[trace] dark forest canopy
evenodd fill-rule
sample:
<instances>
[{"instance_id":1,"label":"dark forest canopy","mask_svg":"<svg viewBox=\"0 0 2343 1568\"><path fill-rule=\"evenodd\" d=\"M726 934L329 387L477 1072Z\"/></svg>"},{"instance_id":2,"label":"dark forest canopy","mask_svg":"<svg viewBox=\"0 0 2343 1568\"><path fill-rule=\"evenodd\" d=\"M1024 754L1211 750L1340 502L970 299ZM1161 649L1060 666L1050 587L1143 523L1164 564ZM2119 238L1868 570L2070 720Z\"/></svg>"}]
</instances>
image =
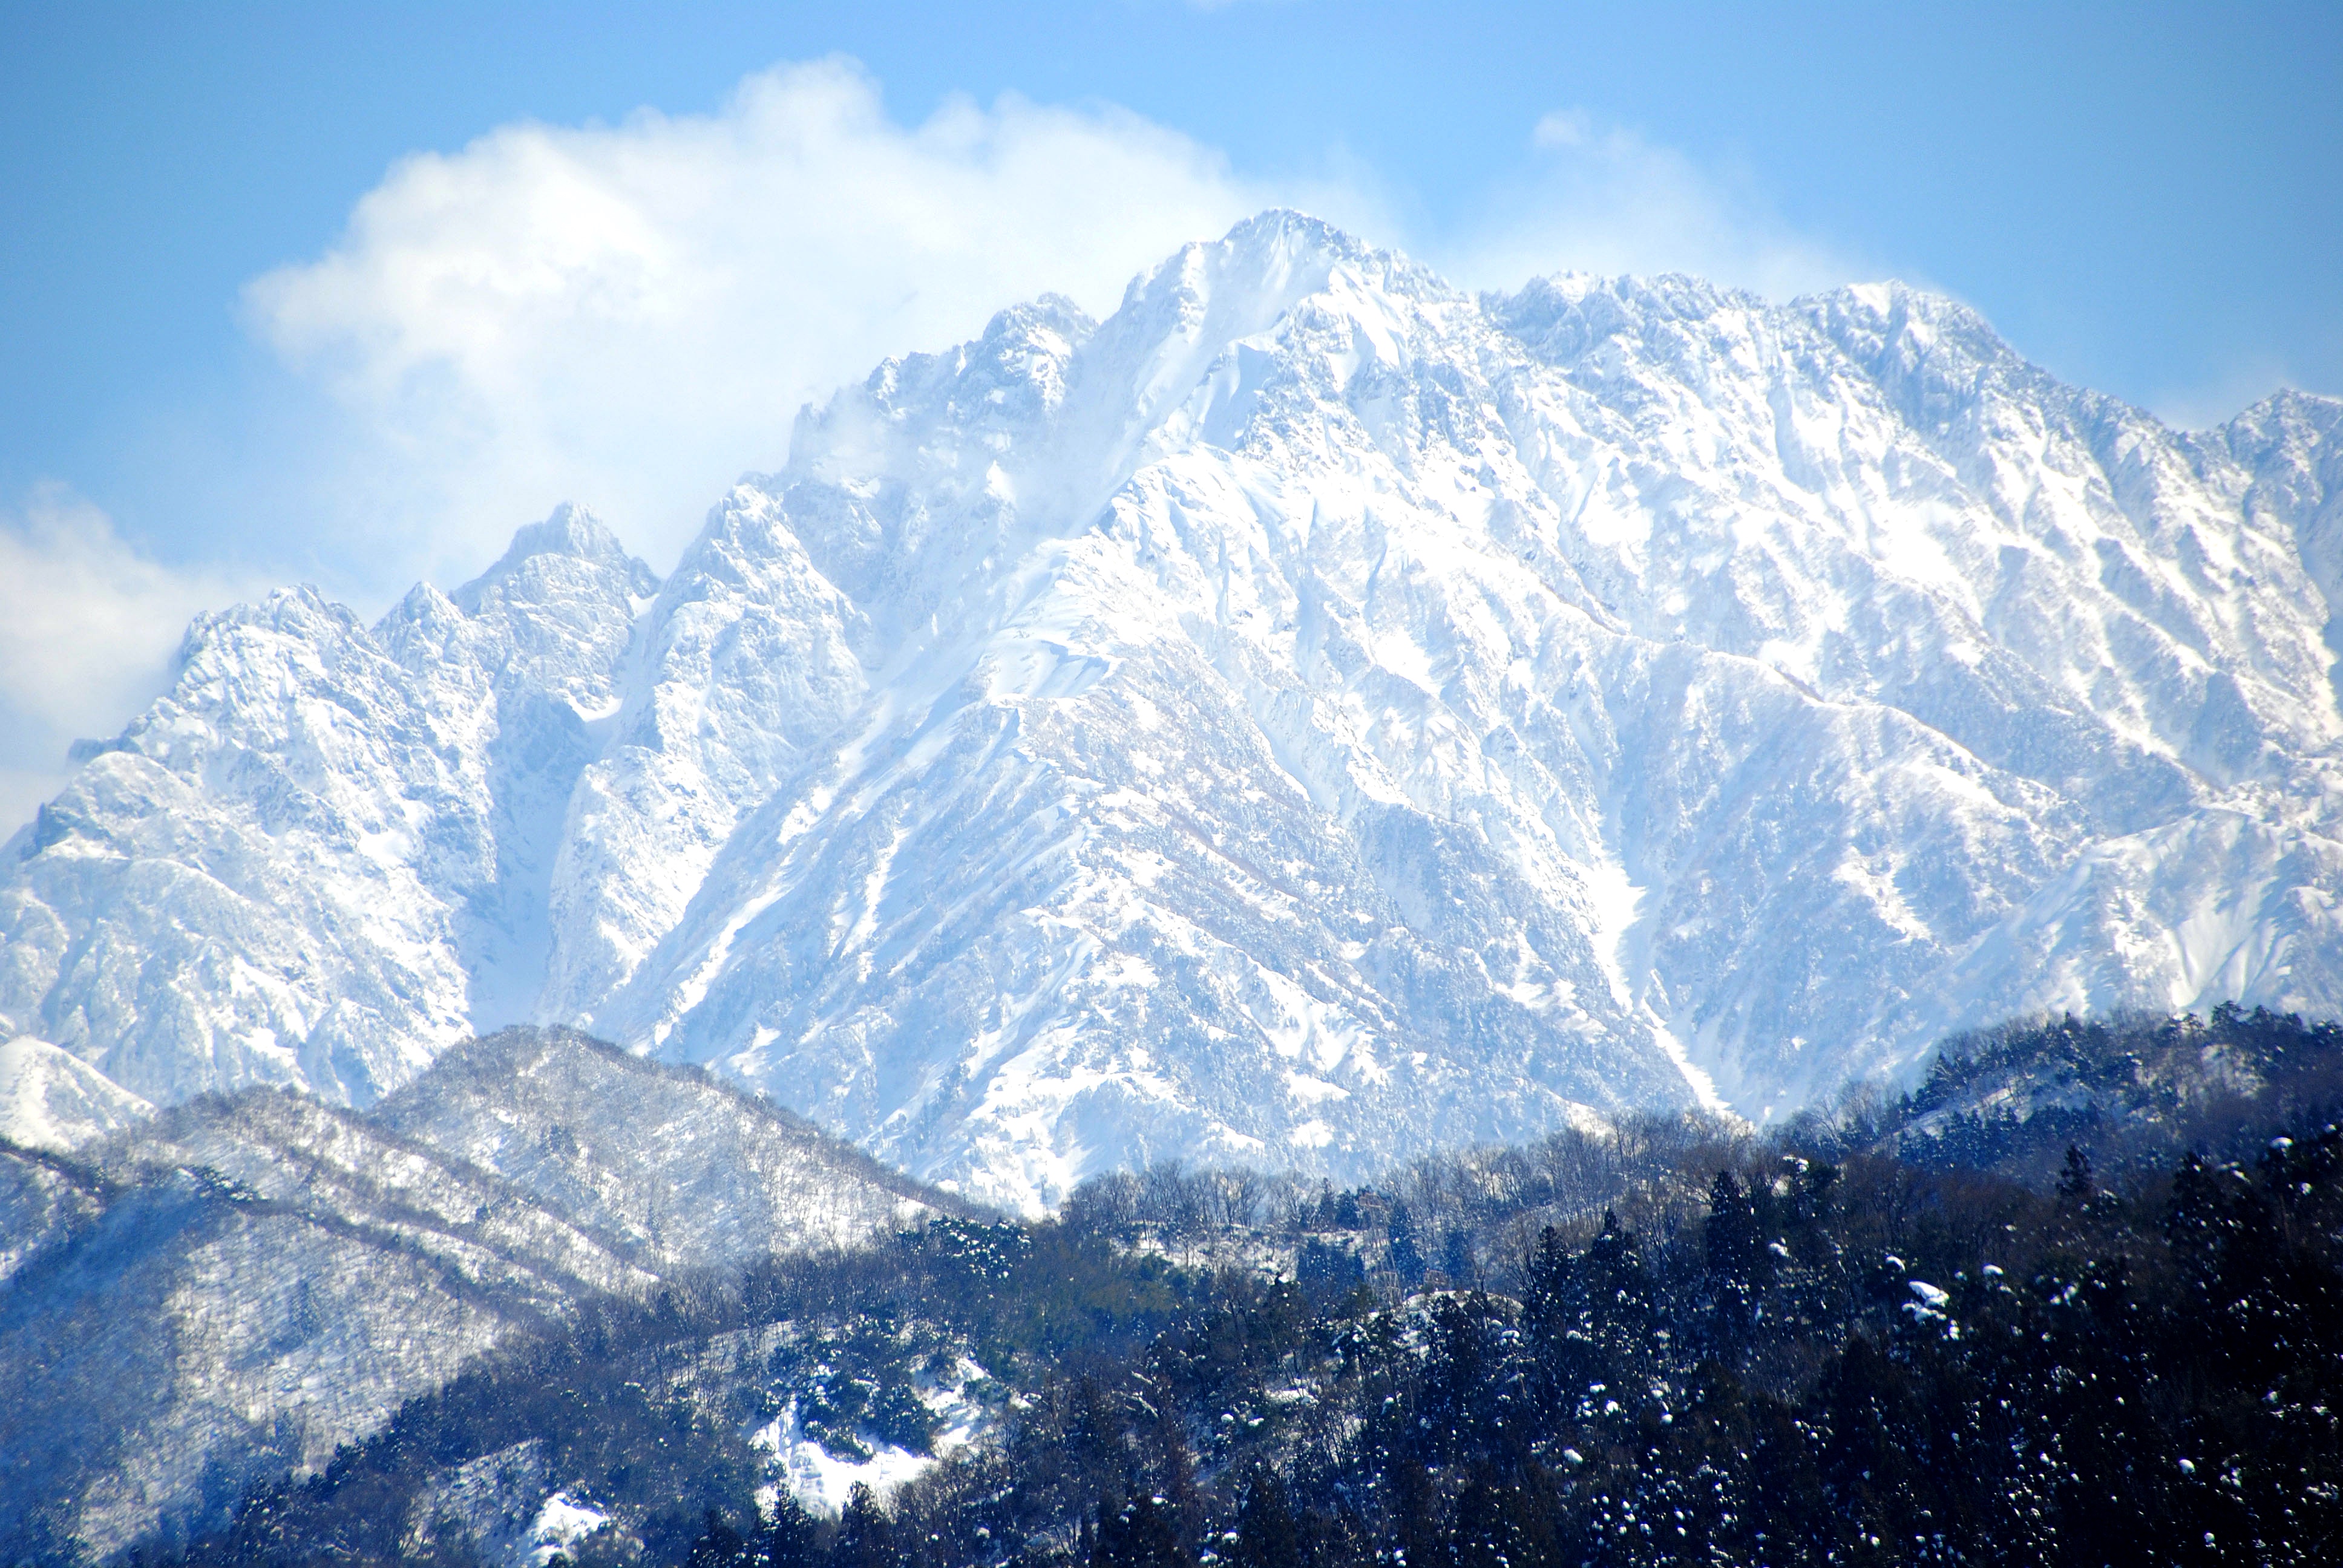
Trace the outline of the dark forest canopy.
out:
<instances>
[{"instance_id":1,"label":"dark forest canopy","mask_svg":"<svg viewBox=\"0 0 2343 1568\"><path fill-rule=\"evenodd\" d=\"M820 1564L824 1568L1018 1564L1507 1568L1583 1563L2326 1563L2343 1555L2343 1161L2338 1029L2227 1009L2208 1020L2055 1020L1956 1041L1910 1095L1860 1098L1768 1137L1703 1120L1660 1120L1422 1163L1369 1189L1312 1188L1242 1173L1158 1171L1095 1181L1045 1222L944 1219L867 1252L767 1263L735 1282L670 1290L647 1307L613 1304L419 1401L318 1476L272 1483L149 1558L237 1564L478 1561L478 1542L432 1509L463 1465L513 1452L614 1521L575 1546L582 1563ZM993 1440L953 1452L887 1500L859 1493L837 1520L759 1500L748 1432L786 1406L834 1452L884 1440L920 1452L936 1436L911 1390L947 1362L981 1366Z\"/></svg>"}]
</instances>

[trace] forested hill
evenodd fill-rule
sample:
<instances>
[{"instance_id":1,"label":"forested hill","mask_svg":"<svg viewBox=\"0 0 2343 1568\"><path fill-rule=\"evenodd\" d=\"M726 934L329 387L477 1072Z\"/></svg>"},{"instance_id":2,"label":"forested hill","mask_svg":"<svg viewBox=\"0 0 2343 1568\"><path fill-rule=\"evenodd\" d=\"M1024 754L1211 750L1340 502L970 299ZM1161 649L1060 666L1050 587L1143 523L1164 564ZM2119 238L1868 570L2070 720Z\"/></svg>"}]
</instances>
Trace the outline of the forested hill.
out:
<instances>
[{"instance_id":1,"label":"forested hill","mask_svg":"<svg viewBox=\"0 0 2343 1568\"><path fill-rule=\"evenodd\" d=\"M1916 1090L1892 1099L1873 1091L1855 1096L1828 1114L1810 1116L1789 1137L1800 1146L1836 1151L1887 1144L1904 1157L1941 1169L1985 1169L2036 1183L2056 1181L2070 1144L2085 1151L2103 1173L2158 1170L2186 1150L2224 1158L2242 1158L2279 1126L2318 1118L2343 1101L2343 1026L2223 1003L2206 1017L2134 1014L2092 1019L2066 1016L1956 1036L1938 1048Z\"/></svg>"},{"instance_id":2,"label":"forested hill","mask_svg":"<svg viewBox=\"0 0 2343 1568\"><path fill-rule=\"evenodd\" d=\"M1092 1183L1052 1220L1026 1226L939 1217L877 1251L765 1264L731 1289L605 1315L460 1378L318 1476L265 1488L175 1550L188 1563L532 1561L892 1565L1350 1565L2328 1563L2343 1549L2343 1135L2310 1092L2336 1030L2254 1016L2003 1032L1866 1125L1807 1123L1771 1141L1687 1119L1421 1165L1373 1190L1293 1189L1244 1176L1161 1171ZM2151 1121L2099 1107L2128 1152L2214 1131L2231 1142L2106 1175L2079 1138L2046 1181L1960 1161L1964 1150L2032 1151L2024 1140L1966 1143L1926 1120L1998 1066L2064 1050L2083 1080L2128 1051L2148 1082L2180 1059L2138 1050L2143 1035L2207 1063L2258 1038L2259 1087L2236 1073L2214 1130L2183 1095ZM769 1489L777 1453L801 1477L904 1456L900 1489L849 1492L834 1515Z\"/></svg>"}]
</instances>

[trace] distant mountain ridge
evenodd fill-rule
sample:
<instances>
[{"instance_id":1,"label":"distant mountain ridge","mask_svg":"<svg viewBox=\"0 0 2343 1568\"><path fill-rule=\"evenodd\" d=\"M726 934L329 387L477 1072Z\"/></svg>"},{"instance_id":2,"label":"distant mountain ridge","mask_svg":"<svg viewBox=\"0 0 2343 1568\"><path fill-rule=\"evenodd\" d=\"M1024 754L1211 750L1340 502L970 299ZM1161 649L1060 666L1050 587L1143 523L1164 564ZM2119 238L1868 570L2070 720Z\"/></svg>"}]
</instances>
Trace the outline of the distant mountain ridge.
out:
<instances>
[{"instance_id":1,"label":"distant mountain ridge","mask_svg":"<svg viewBox=\"0 0 2343 1568\"><path fill-rule=\"evenodd\" d=\"M1306 217L1271 212L1151 268L1102 323L1053 297L1002 312L976 343L891 361L798 422L787 468L736 486L663 583L587 513L564 508L453 595L421 586L373 628L306 589L198 620L171 692L85 765L0 857L0 1033L48 1042L155 1103L259 1081L369 1105L460 1039L517 1020L574 1024L663 1059L703 1063L922 1177L1030 1210L1095 1171L1167 1155L1356 1175L1424 1147L1523 1140L1592 1114L1716 1099L1761 1119L1917 1061L1933 1040L2019 1013L2253 1003L2322 1015L2343 1010L2342 729L2331 641L2343 580L2343 403L2288 393L2195 436L2029 366L1964 306L1890 284L1775 305L1686 278L1553 277L1480 297Z\"/></svg>"}]
</instances>

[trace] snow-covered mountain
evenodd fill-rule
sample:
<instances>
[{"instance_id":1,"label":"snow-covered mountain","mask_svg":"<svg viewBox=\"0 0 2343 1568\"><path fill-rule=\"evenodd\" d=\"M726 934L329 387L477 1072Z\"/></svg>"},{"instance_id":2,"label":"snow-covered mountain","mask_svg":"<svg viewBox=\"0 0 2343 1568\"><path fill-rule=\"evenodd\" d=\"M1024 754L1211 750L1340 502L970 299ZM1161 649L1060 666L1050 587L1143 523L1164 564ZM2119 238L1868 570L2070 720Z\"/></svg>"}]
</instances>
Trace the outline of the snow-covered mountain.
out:
<instances>
[{"instance_id":1,"label":"snow-covered mountain","mask_svg":"<svg viewBox=\"0 0 2343 1568\"><path fill-rule=\"evenodd\" d=\"M0 1032L52 1042L147 1101L265 1081L366 1105L469 1034L518 1019L570 1023L666 1059L708 1064L920 1175L1028 1205L1096 1168L1171 1155L1357 1172L1431 1144L1521 1137L1593 1112L1715 1096L1760 1117L1914 1060L1944 1033L2039 1008L2197 1007L2227 996L2328 1013L2343 1006L2342 731L2327 632L2343 581L2343 404L2288 394L2201 436L2050 378L1957 303L1884 284L1775 305L1687 279L1552 278L1479 297L1310 219L1272 212L1144 274L1103 323L1053 297L1002 312L974 344L894 361L799 420L787 468L736 486L663 584L584 513L564 508L454 596L420 587L373 628L305 589L198 621L174 686L11 842L0 877Z\"/></svg>"},{"instance_id":2,"label":"snow-covered mountain","mask_svg":"<svg viewBox=\"0 0 2343 1568\"><path fill-rule=\"evenodd\" d=\"M573 1316L585 1302L640 1297L664 1282L715 1274L762 1257L867 1242L934 1213L947 1201L705 1074L642 1060L568 1032L514 1030L453 1052L367 1116L284 1090L199 1097L68 1157L0 1145L0 1558L47 1562L55 1543L78 1537L101 1557L155 1529L217 1522L252 1479L301 1465L315 1469L483 1352Z\"/></svg>"}]
</instances>

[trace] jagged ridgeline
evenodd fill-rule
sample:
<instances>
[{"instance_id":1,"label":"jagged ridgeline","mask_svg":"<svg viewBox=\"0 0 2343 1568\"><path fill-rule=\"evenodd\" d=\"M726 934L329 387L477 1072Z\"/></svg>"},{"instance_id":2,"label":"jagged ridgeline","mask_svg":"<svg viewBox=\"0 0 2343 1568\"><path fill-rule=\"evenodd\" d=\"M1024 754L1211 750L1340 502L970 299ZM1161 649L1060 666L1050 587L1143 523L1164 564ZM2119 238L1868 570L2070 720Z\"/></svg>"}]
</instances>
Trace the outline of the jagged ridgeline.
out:
<instances>
[{"instance_id":1,"label":"jagged ridgeline","mask_svg":"<svg viewBox=\"0 0 2343 1568\"><path fill-rule=\"evenodd\" d=\"M1053 297L1004 310L975 342L890 361L797 422L785 467L731 488L664 582L585 512L563 508L454 593L421 586L373 626L307 589L200 618L166 695L84 763L0 859L0 1027L17 1105L58 1140L203 1092L281 1083L363 1109L460 1041L513 1021L565 1024L741 1081L920 1178L1037 1214L1090 1174L1181 1154L1360 1181L1422 1149L1531 1140L1596 1114L1722 1101L1776 1118L2016 1012L2255 1004L2325 1015L2343 1008L2342 729L2326 634L2343 590L2343 403L2287 394L2195 435L2031 367L1963 306L1892 284L1774 304L1685 278L1552 277L1481 297L1303 216L1272 212L1148 270L1104 321Z\"/></svg>"},{"instance_id":2,"label":"jagged ridgeline","mask_svg":"<svg viewBox=\"0 0 2343 1568\"><path fill-rule=\"evenodd\" d=\"M779 1563L817 1568L1028 1568L1453 1564L2177 1562L2323 1563L2343 1519L2343 1158L2338 1030L2264 1013L2049 1024L1972 1039L1892 1115L1868 1104L1771 1134L1693 1111L1561 1132L1534 1145L1425 1159L1365 1187L1166 1167L1093 1180L1049 1221L1002 1220L888 1188L862 1213L904 1203L857 1249L809 1249L643 1289L580 1292L298 1474L220 1449L142 1554L196 1563ZM1956 1102L1994 1106L1996 1073L2047 1060L2100 1090L2103 1116L2087 1125L2056 1096L2010 1107L2066 1139L2051 1179L2026 1138L1947 1139L1931 1120ZM91 1542L64 1502L116 1493L114 1468L160 1443L141 1440L15 1494L2 1558L64 1562ZM574 1181L579 1166L541 1127L514 1130L489 1102L466 1146L535 1192ZM662 1128L744 1107L687 1075L627 1081ZM93 1272L126 1246L86 1221L24 1269ZM498 1073L448 1062L406 1105L461 1106ZM221 1211L259 1225L252 1163L206 1179ZM280 1282L300 1271L282 1240L252 1269ZM244 1339L289 1361L285 1329ZM527 1060L548 1046L524 1037L497 1043ZM577 1130L587 1160L608 1124ZM647 1070L586 1047L605 1070Z\"/></svg>"}]
</instances>

